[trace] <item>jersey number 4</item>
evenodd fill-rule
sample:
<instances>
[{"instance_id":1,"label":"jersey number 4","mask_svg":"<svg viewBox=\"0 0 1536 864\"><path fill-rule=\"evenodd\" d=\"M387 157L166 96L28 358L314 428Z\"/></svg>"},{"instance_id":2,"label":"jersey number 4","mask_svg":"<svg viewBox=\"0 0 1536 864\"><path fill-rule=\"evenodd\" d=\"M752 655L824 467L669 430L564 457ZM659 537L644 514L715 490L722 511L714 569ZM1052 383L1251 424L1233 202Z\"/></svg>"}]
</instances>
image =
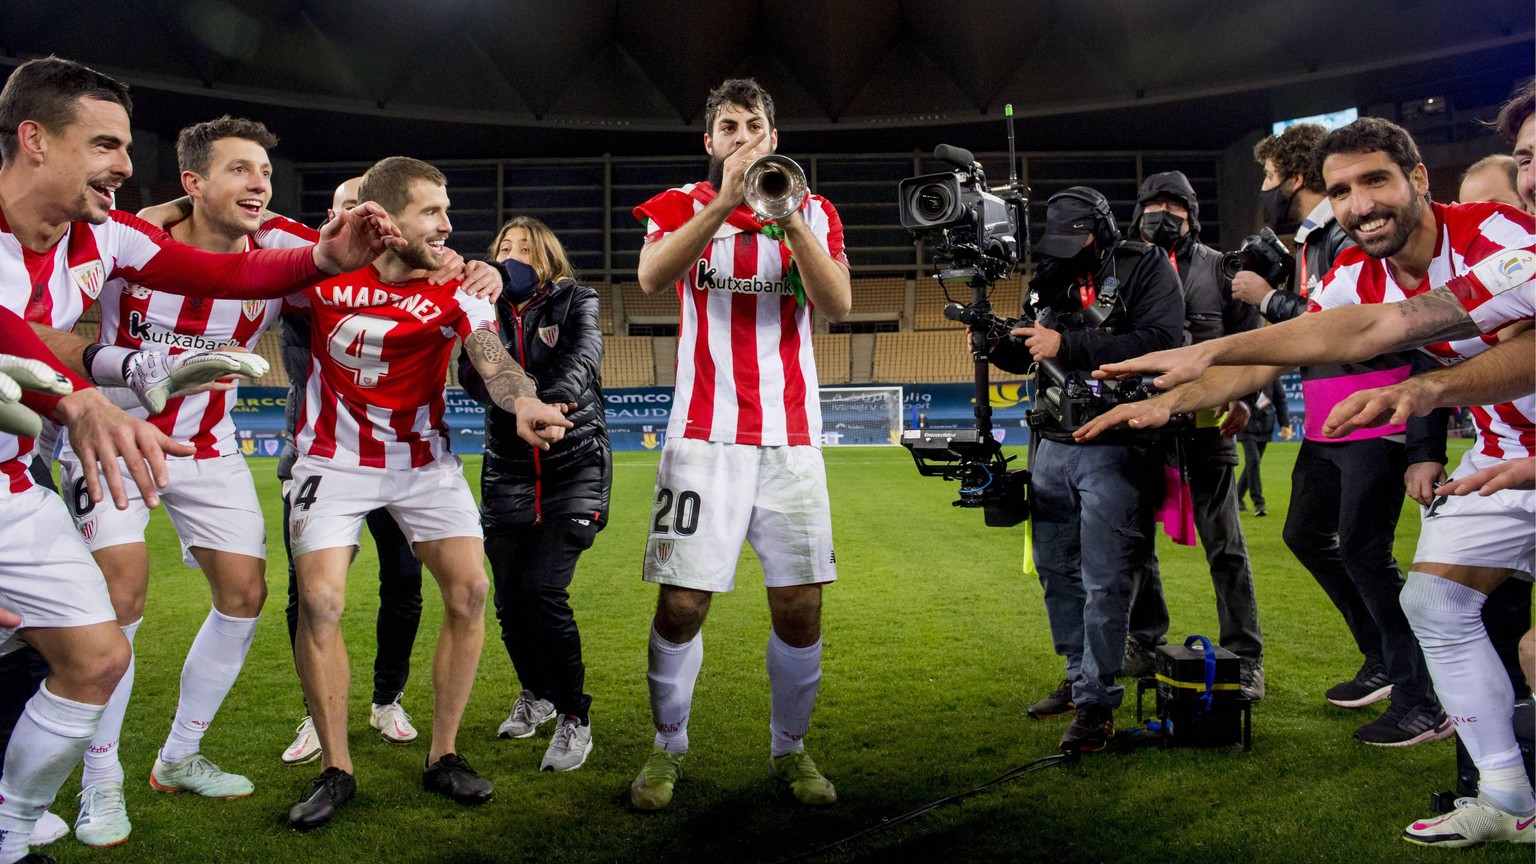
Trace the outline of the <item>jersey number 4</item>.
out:
<instances>
[{"instance_id":1,"label":"jersey number 4","mask_svg":"<svg viewBox=\"0 0 1536 864\"><path fill-rule=\"evenodd\" d=\"M389 364L383 358L383 348L385 337L399 322L362 313L354 313L340 320L328 338L328 350L331 358L344 368L350 371L356 384L364 389L376 387L389 370Z\"/></svg>"}]
</instances>

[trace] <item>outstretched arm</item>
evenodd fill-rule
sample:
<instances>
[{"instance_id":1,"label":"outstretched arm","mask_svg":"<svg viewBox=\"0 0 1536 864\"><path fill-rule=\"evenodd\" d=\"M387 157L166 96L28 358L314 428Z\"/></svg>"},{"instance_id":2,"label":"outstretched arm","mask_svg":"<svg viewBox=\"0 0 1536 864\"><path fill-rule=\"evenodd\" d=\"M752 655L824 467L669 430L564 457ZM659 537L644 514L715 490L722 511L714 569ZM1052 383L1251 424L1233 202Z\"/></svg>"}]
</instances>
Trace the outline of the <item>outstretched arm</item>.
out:
<instances>
[{"instance_id":1,"label":"outstretched arm","mask_svg":"<svg viewBox=\"0 0 1536 864\"><path fill-rule=\"evenodd\" d=\"M1463 363L1411 377L1395 385L1356 392L1335 406L1322 427L1327 437L1341 437L1363 427L1405 423L1410 416L1427 414L1436 408L1493 404L1522 397L1536 390L1536 332L1527 331Z\"/></svg>"},{"instance_id":2,"label":"outstretched arm","mask_svg":"<svg viewBox=\"0 0 1536 864\"><path fill-rule=\"evenodd\" d=\"M1194 381L1184 384L1150 399L1122 404L1084 424L1073 434L1077 441L1089 440L1114 427L1125 425L1138 430L1164 426L1173 415L1224 405L1263 388L1286 371L1285 367L1261 366L1211 368Z\"/></svg>"},{"instance_id":3,"label":"outstretched arm","mask_svg":"<svg viewBox=\"0 0 1536 864\"><path fill-rule=\"evenodd\" d=\"M564 417L566 406L552 406L539 401L535 385L522 368L505 350L495 333L488 330L476 330L463 340L465 353L482 379L492 402L516 417L518 435L534 447L547 450L550 444L561 439L565 429L572 427L572 423Z\"/></svg>"}]
</instances>

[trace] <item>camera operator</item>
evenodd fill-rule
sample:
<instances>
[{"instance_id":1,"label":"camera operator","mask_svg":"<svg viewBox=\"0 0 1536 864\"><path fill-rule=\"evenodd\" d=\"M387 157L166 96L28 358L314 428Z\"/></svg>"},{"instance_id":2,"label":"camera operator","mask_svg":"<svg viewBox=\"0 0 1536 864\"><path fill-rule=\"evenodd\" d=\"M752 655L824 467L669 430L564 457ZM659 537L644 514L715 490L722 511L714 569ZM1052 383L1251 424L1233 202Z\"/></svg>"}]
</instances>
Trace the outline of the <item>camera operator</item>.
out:
<instances>
[{"instance_id":1,"label":"camera operator","mask_svg":"<svg viewBox=\"0 0 1536 864\"><path fill-rule=\"evenodd\" d=\"M1212 412L1197 417L1196 428L1181 433L1174 445L1193 497L1195 525L1206 554L1216 598L1221 646L1240 657L1242 695L1255 701L1263 697L1262 643L1253 578L1243 533L1238 519L1235 486L1237 452L1232 436L1245 427L1251 412L1247 401L1233 401L1222 418ZM1197 343L1258 328L1261 324L1256 308L1233 299L1221 275L1221 253L1199 242L1199 207L1193 187L1183 172L1171 171L1147 176L1140 189L1130 228L1169 260L1182 282L1187 343ZM1130 632L1122 675L1139 678L1153 672L1154 647L1164 643L1170 622L1154 550L1137 571L1130 612Z\"/></svg>"},{"instance_id":2,"label":"camera operator","mask_svg":"<svg viewBox=\"0 0 1536 864\"><path fill-rule=\"evenodd\" d=\"M1301 370L1305 416L1303 440L1295 461L1283 540L1340 612L1363 658L1356 675L1325 690L1325 700L1339 707L1357 709L1388 698L1403 706L1434 706L1422 655L1396 599L1405 581L1392 552L1401 501L1411 476L1433 462L1433 448L1425 439L1433 427L1425 420L1360 430L1341 440L1324 438L1319 427L1335 403L1361 388L1406 378L1415 360L1409 352L1391 352L1361 363L1303 366ZM1267 284L1256 274L1245 270L1233 276L1233 297L1255 304L1266 319L1275 324L1301 316L1340 254L1355 245L1335 217L1315 155L1327 132L1316 124L1297 124L1258 143L1253 156L1265 167L1265 186L1260 192L1267 218L1279 231L1304 212L1295 240L1299 245L1294 291ZM1354 733L1358 739L1383 746L1413 743L1425 730L1403 728L1395 715L1364 724Z\"/></svg>"},{"instance_id":3,"label":"camera operator","mask_svg":"<svg viewBox=\"0 0 1536 864\"><path fill-rule=\"evenodd\" d=\"M1061 742L1062 749L1092 752L1103 748L1113 732L1113 711L1123 699L1123 687L1115 684L1125 643L1133 575L1152 552L1155 505L1161 476L1150 454L1152 437L1132 431L1082 447L1060 423L1043 416L1033 430L1040 440L1032 466L1034 560L1041 578L1055 651L1066 658L1066 678L1057 690L1028 709L1036 719L1077 711ZM1036 277L1031 283L1028 314L1036 323L1018 328L994 348L991 361L1004 370L1023 373L1035 362L1050 360L1064 370L1091 370L1108 358L1132 358L1179 343L1185 314L1179 281L1166 257L1152 246L1122 242L1107 201L1097 190L1078 186L1056 194L1048 201L1045 231L1035 249ZM1110 308L1101 326L1093 327L1085 307Z\"/></svg>"}]
</instances>

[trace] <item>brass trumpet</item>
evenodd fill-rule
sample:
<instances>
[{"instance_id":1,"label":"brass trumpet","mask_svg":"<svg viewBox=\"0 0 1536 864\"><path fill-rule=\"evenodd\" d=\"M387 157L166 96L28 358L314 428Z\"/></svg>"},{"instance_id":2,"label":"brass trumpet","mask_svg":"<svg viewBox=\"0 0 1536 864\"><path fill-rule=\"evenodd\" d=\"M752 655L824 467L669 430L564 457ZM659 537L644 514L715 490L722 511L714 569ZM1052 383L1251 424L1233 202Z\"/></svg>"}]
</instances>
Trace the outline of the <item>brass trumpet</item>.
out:
<instances>
[{"instance_id":1,"label":"brass trumpet","mask_svg":"<svg viewBox=\"0 0 1536 864\"><path fill-rule=\"evenodd\" d=\"M799 209L808 194L808 182L803 169L790 158L777 154L769 154L757 159L748 166L743 176L745 202L762 221L783 219Z\"/></svg>"}]
</instances>

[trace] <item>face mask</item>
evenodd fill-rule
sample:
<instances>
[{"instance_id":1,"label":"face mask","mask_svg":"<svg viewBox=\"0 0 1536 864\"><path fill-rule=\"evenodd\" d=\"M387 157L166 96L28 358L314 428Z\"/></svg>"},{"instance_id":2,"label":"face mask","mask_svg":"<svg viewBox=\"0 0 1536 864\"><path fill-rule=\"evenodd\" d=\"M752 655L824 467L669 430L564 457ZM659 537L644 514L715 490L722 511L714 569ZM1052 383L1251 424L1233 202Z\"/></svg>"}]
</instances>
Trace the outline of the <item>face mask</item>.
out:
<instances>
[{"instance_id":1,"label":"face mask","mask_svg":"<svg viewBox=\"0 0 1536 864\"><path fill-rule=\"evenodd\" d=\"M1169 211L1158 211L1143 214L1140 228L1143 238L1148 242L1166 249L1170 248L1180 239L1185 223L1185 218Z\"/></svg>"},{"instance_id":2,"label":"face mask","mask_svg":"<svg viewBox=\"0 0 1536 864\"><path fill-rule=\"evenodd\" d=\"M1290 209L1295 198L1295 192L1287 196L1283 190L1284 182L1273 187L1259 192L1259 199L1263 209L1265 224L1275 229L1277 233L1292 233L1283 229L1296 223L1288 222Z\"/></svg>"},{"instance_id":3,"label":"face mask","mask_svg":"<svg viewBox=\"0 0 1536 864\"><path fill-rule=\"evenodd\" d=\"M500 262L507 275L504 281L503 296L514 304L524 302L534 294L540 283L536 271L529 265L510 257Z\"/></svg>"}]
</instances>

